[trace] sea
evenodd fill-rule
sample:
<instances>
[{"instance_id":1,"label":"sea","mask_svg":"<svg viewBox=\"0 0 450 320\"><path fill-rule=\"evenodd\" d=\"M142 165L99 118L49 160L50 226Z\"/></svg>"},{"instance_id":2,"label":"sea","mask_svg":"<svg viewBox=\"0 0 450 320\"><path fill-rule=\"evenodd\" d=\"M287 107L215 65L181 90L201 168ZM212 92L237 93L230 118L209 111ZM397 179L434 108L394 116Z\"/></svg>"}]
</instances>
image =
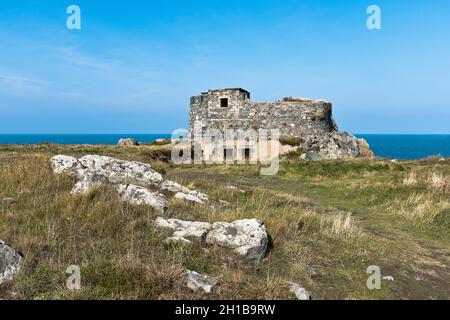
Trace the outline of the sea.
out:
<instances>
[{"instance_id":1,"label":"sea","mask_svg":"<svg viewBox=\"0 0 450 320\"><path fill-rule=\"evenodd\" d=\"M367 141L377 157L404 160L413 160L435 156L450 157L450 134L416 134L412 135L404 134L357 134L357 138L363 138ZM150 143L160 138L170 138L172 134L0 134L0 145L23 144L38 144L43 143L66 144L112 145L116 145L120 138L133 138L140 142Z\"/></svg>"}]
</instances>

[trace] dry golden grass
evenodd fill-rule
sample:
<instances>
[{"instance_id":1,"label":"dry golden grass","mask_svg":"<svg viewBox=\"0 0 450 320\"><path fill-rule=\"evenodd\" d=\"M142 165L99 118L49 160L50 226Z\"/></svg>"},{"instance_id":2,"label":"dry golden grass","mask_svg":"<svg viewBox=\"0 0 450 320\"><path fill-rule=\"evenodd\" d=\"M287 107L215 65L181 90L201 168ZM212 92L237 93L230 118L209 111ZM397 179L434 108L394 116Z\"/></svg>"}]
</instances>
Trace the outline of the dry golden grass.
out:
<instances>
[{"instance_id":1,"label":"dry golden grass","mask_svg":"<svg viewBox=\"0 0 450 320\"><path fill-rule=\"evenodd\" d=\"M400 216L418 226L425 226L437 223L444 223L450 212L450 200L442 198L437 198L432 195L425 193L416 193L411 195L405 200L401 199L397 199L390 205L389 210L392 214Z\"/></svg>"},{"instance_id":2,"label":"dry golden grass","mask_svg":"<svg viewBox=\"0 0 450 320\"><path fill-rule=\"evenodd\" d=\"M321 218L321 230L327 234L331 237L335 239L345 239L362 236L362 232L352 217L350 213L346 214L337 214Z\"/></svg>"},{"instance_id":3,"label":"dry golden grass","mask_svg":"<svg viewBox=\"0 0 450 320\"><path fill-rule=\"evenodd\" d=\"M409 172L406 177L405 177L403 181L403 185L408 186L413 186L417 185L417 177L416 172Z\"/></svg>"},{"instance_id":4,"label":"dry golden grass","mask_svg":"<svg viewBox=\"0 0 450 320\"><path fill-rule=\"evenodd\" d=\"M450 194L450 175L445 175L442 173L438 173L432 172L428 177L426 183L431 192L435 194L439 194L443 195Z\"/></svg>"}]
</instances>

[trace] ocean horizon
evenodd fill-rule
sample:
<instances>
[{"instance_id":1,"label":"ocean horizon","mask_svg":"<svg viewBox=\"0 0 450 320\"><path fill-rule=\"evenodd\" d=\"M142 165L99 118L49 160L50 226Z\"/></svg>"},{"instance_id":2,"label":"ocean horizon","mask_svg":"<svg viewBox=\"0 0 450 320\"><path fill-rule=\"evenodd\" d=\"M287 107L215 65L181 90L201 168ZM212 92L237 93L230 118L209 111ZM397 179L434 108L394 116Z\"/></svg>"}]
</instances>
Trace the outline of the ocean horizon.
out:
<instances>
[{"instance_id":1,"label":"ocean horizon","mask_svg":"<svg viewBox=\"0 0 450 320\"><path fill-rule=\"evenodd\" d=\"M404 160L412 160L426 158L432 156L450 157L450 134L354 134L359 138L363 138L367 141L377 157ZM0 145L17 145L38 144L47 143L69 145L74 144L97 145L115 145L122 138L132 138L144 143L150 143L161 138L170 138L171 134L160 133L162 134L0 134Z\"/></svg>"}]
</instances>

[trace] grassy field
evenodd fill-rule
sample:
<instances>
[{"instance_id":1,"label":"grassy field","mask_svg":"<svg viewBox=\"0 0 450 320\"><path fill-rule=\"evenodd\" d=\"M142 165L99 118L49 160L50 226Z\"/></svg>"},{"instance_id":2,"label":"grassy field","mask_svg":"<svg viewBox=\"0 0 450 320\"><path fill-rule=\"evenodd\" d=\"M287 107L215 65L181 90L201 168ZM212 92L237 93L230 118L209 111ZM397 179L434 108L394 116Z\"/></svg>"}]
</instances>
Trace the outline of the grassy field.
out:
<instances>
[{"instance_id":1,"label":"grassy field","mask_svg":"<svg viewBox=\"0 0 450 320\"><path fill-rule=\"evenodd\" d=\"M450 299L449 261L450 253L450 160L431 159L422 161L336 161L305 163L293 159L282 161L279 173L274 176L260 176L258 166L174 166L159 160L169 152L165 146L145 146L130 148L95 146L70 146L40 145L36 146L0 146L0 239L7 241L24 254L25 263L14 281L0 285L0 298L14 299L295 299L288 289L288 282L297 282L309 290L314 299ZM201 206L173 199L165 216L188 220L213 221L231 221L243 218L257 218L264 221L271 239L270 251L265 259L257 265L245 261L229 250L218 247L203 247L199 244L187 245L165 244L166 231L154 228L151 222L158 216L150 207L132 206L120 201L115 190L106 185L84 196L71 196L69 192L75 182L73 177L53 175L49 161L54 154L78 155L97 154L152 163L154 167L166 177L206 193L215 204L219 200L229 201L230 205ZM184 267L219 278L219 291L210 295L192 292L182 284ZM380 290L368 290L366 268L371 265L379 265L383 276L392 276L394 281L383 281ZM70 291L65 288L65 270L70 265L80 265L82 290ZM230 190L230 184L246 191Z\"/></svg>"}]
</instances>

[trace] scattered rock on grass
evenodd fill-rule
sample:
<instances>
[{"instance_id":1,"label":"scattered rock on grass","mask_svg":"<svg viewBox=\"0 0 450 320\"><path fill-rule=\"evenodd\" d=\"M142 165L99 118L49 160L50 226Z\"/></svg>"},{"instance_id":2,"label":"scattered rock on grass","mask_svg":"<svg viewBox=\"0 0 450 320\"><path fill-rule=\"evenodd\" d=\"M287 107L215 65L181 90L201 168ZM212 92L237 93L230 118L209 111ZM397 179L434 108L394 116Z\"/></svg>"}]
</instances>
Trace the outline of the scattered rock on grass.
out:
<instances>
[{"instance_id":1,"label":"scattered rock on grass","mask_svg":"<svg viewBox=\"0 0 450 320\"><path fill-rule=\"evenodd\" d=\"M173 219L166 219L159 217L154 222L156 226L173 230L172 237L167 239L178 240L184 242L190 238L203 241L207 244L211 245L215 244L232 249L239 254L249 260L258 262L263 259L267 251L268 237L265 226L262 221L255 219L238 220L230 223L224 222L217 222L212 224L205 222L196 222Z\"/></svg>"},{"instance_id":2,"label":"scattered rock on grass","mask_svg":"<svg viewBox=\"0 0 450 320\"><path fill-rule=\"evenodd\" d=\"M174 236L166 238L164 242L169 244L172 243L190 244L192 243L191 241L183 237L179 236Z\"/></svg>"},{"instance_id":3,"label":"scattered rock on grass","mask_svg":"<svg viewBox=\"0 0 450 320\"><path fill-rule=\"evenodd\" d=\"M145 204L150 206L160 213L164 213L164 212L168 206L168 203L166 199L162 194L158 194L153 192L146 188L131 184L127 185L122 184L118 186L118 191L120 196L123 200L132 204L139 205Z\"/></svg>"},{"instance_id":4,"label":"scattered rock on grass","mask_svg":"<svg viewBox=\"0 0 450 320\"><path fill-rule=\"evenodd\" d=\"M101 184L105 184L109 183L109 182L108 178L103 175L91 172L87 172L84 176L80 181L76 183L71 192L71 194L77 194L84 193L88 192Z\"/></svg>"},{"instance_id":5,"label":"scattered rock on grass","mask_svg":"<svg viewBox=\"0 0 450 320\"><path fill-rule=\"evenodd\" d=\"M6 243L0 239L0 284L13 279L14 276L18 271L22 263L23 257L20 253Z\"/></svg>"},{"instance_id":6,"label":"scattered rock on grass","mask_svg":"<svg viewBox=\"0 0 450 320\"><path fill-rule=\"evenodd\" d=\"M181 193L183 192L177 192L174 197L177 199L185 200L187 201L194 202L200 204L204 204L204 201L203 201L196 196L191 194Z\"/></svg>"},{"instance_id":7,"label":"scattered rock on grass","mask_svg":"<svg viewBox=\"0 0 450 320\"><path fill-rule=\"evenodd\" d=\"M253 261L259 261L263 259L267 251L268 237L264 223L262 221L255 219L246 219L242 220L238 220L230 223L222 222L217 222L212 225L211 229L206 238L206 244L218 244L225 247L232 248L236 252L243 256L247 259Z\"/></svg>"},{"instance_id":8,"label":"scattered rock on grass","mask_svg":"<svg viewBox=\"0 0 450 320\"><path fill-rule=\"evenodd\" d=\"M150 164L133 161L127 161L104 156L92 155L88 155L78 159L69 156L57 155L52 158L51 162L53 170L56 174L68 174L78 176L81 180L73 187L71 194L87 193L100 184L107 184L118 185L118 189L122 199L134 204L146 204L154 207L157 211L162 213L168 204L166 199L162 194L156 193L147 188L147 185L162 192L167 192L173 195L177 198L201 204L208 202L208 197L204 194L196 190L192 190L170 180L164 180L161 174L152 169ZM145 186L138 186L141 184Z\"/></svg>"},{"instance_id":9,"label":"scattered rock on grass","mask_svg":"<svg viewBox=\"0 0 450 320\"><path fill-rule=\"evenodd\" d=\"M211 293L215 290L218 283L218 282L215 278L197 273L197 272L186 269L187 279L187 286L194 291L202 290L206 293Z\"/></svg>"},{"instance_id":10,"label":"scattered rock on grass","mask_svg":"<svg viewBox=\"0 0 450 320\"><path fill-rule=\"evenodd\" d=\"M123 147L134 146L138 146L139 144L136 140L131 138L126 138L128 139L121 139L119 140L117 145Z\"/></svg>"},{"instance_id":11,"label":"scattered rock on grass","mask_svg":"<svg viewBox=\"0 0 450 320\"><path fill-rule=\"evenodd\" d=\"M173 240L177 239L184 242L189 241L189 239L192 239L200 241L204 241L205 238L208 231L212 224L205 222L197 222L187 221L175 219L166 219L159 217L154 222L156 226L173 230L173 234L171 238Z\"/></svg>"},{"instance_id":12,"label":"scattered rock on grass","mask_svg":"<svg viewBox=\"0 0 450 320\"><path fill-rule=\"evenodd\" d=\"M203 203L208 202L208 197L204 194L196 190L192 190L177 183L173 181L165 180L158 186L162 192L168 192L174 194L176 198L180 199L184 199L190 201L203 204Z\"/></svg>"},{"instance_id":13,"label":"scattered rock on grass","mask_svg":"<svg viewBox=\"0 0 450 320\"><path fill-rule=\"evenodd\" d=\"M121 160L104 156L88 155L78 159L87 172L94 172L106 176L111 183L121 183L125 184L132 183L136 183L153 184L163 182L163 177L159 173L152 169L150 164L134 161Z\"/></svg>"},{"instance_id":14,"label":"scattered rock on grass","mask_svg":"<svg viewBox=\"0 0 450 320\"><path fill-rule=\"evenodd\" d=\"M51 160L51 163L54 173L59 174L74 174L79 175L80 170L84 169L83 168L81 164L76 158L68 156L62 155L56 155L58 156L54 156Z\"/></svg>"},{"instance_id":15,"label":"scattered rock on grass","mask_svg":"<svg viewBox=\"0 0 450 320\"><path fill-rule=\"evenodd\" d=\"M311 300L311 298L309 292L304 288L298 284L296 283L292 283L290 286L290 292L294 293L298 300Z\"/></svg>"}]
</instances>

